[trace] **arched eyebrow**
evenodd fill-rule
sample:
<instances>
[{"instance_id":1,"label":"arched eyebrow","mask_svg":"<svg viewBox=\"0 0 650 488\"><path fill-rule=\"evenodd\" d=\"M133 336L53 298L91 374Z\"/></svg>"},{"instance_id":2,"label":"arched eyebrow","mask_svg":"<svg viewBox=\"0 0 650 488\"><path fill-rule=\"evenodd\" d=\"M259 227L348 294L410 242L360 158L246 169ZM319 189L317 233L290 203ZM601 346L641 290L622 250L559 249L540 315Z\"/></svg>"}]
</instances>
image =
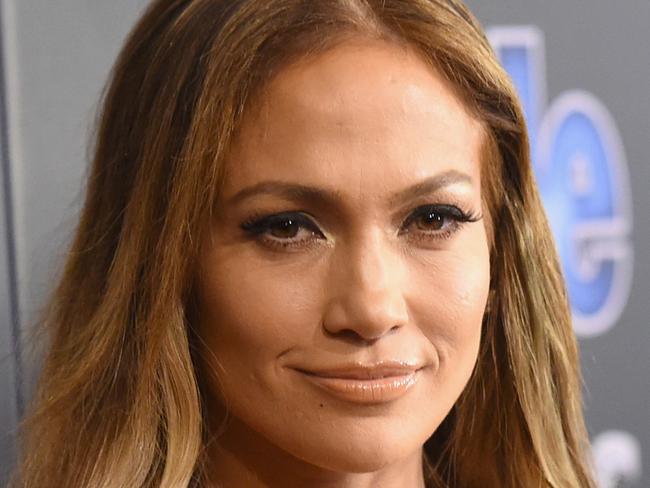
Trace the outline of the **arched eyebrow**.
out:
<instances>
[{"instance_id":1,"label":"arched eyebrow","mask_svg":"<svg viewBox=\"0 0 650 488\"><path fill-rule=\"evenodd\" d=\"M337 206L342 199L342 194L338 191L277 180L267 180L245 188L241 190L226 200L226 205L237 205L250 198L259 195L272 195L293 201L307 202L323 206ZM394 207L419 197L434 193L444 187L459 183L472 184L472 178L468 174L455 170L449 170L432 176L394 193L388 199L388 206Z\"/></svg>"}]
</instances>

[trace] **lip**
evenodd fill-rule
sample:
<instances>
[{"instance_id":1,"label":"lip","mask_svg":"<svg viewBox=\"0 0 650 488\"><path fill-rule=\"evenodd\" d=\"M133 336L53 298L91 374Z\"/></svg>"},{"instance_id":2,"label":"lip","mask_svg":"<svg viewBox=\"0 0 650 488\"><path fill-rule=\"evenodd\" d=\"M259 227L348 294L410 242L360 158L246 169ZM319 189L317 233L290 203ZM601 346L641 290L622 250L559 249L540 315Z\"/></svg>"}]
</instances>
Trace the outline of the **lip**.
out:
<instances>
[{"instance_id":1,"label":"lip","mask_svg":"<svg viewBox=\"0 0 650 488\"><path fill-rule=\"evenodd\" d=\"M302 375L306 380L335 397L349 402L368 405L392 402L404 396L410 389L416 385L419 377L419 372L422 367L413 362L395 361L384 361L365 365L357 363L325 368L312 368L308 369L292 368Z\"/></svg>"}]
</instances>

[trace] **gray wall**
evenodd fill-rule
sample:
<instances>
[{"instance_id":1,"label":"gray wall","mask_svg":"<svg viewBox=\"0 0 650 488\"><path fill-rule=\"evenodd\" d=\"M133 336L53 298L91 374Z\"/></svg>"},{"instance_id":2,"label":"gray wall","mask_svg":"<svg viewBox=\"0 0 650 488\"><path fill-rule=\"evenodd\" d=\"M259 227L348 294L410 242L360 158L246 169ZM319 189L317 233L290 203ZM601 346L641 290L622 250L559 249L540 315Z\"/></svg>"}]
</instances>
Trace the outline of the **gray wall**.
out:
<instances>
[{"instance_id":1,"label":"gray wall","mask_svg":"<svg viewBox=\"0 0 650 488\"><path fill-rule=\"evenodd\" d=\"M0 100L0 236L0 314L0 480L12 464L13 434L21 408L21 395L27 399L37 361L26 346L28 325L33 322L61 262L81 201L80 189L85 169L85 149L98 97L123 38L146 2L142 0L83 1L2 0L2 50L0 90L7 104L3 114ZM603 486L650 487L650 301L650 219L646 213L650 208L650 152L647 143L650 132L650 6L649 0L467 0L486 27L497 25L535 25L545 34L547 98L550 102L569 88L590 91L607 107L620 131L630 173L633 226L631 238L635 260L631 291L621 315L605 333L580 338L585 384L587 421L599 455ZM16 353L19 330L23 333L21 364Z\"/></svg>"},{"instance_id":2,"label":"gray wall","mask_svg":"<svg viewBox=\"0 0 650 488\"><path fill-rule=\"evenodd\" d=\"M3 476L10 468L13 452L13 431L21 409L20 394L27 398L38 364L28 334L29 325L34 321L61 263L81 202L81 184L85 171L86 147L98 100L111 66L128 31L145 5L146 0L112 0L108 1L68 0L54 1L32 0L2 0L2 54L7 112L3 115L8 124L8 138L4 140L0 131L0 155L6 148L9 157L1 177L4 183L10 177L10 195L0 186L0 289L0 486L4 485ZM22 330L22 354L25 367L21 374L14 354L16 334L13 327L12 316L20 319ZM7 216L13 218L13 227L8 229ZM11 269L16 273L16 283L11 278Z\"/></svg>"},{"instance_id":3,"label":"gray wall","mask_svg":"<svg viewBox=\"0 0 650 488\"><path fill-rule=\"evenodd\" d=\"M634 258L631 287L621 314L607 330L593 334L579 334L585 387L586 418L600 468L603 486L650 487L650 220L648 214L650 210L650 147L648 143L650 135L650 6L649 0L627 0L620 2L608 0L467 0L468 5L486 27L501 25L535 25L545 36L546 81L548 105L569 89L589 92L606 106L620 132L629 171L630 187L620 191L631 193L632 217L631 241Z\"/></svg>"}]
</instances>

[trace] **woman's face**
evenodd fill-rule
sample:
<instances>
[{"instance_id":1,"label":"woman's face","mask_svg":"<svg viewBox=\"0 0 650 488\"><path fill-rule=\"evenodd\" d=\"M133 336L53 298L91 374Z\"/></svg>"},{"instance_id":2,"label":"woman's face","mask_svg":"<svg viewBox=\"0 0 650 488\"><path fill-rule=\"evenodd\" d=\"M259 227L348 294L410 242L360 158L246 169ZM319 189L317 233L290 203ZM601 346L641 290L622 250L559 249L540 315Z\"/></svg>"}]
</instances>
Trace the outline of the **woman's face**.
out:
<instances>
[{"instance_id":1,"label":"woman's face","mask_svg":"<svg viewBox=\"0 0 650 488\"><path fill-rule=\"evenodd\" d=\"M480 153L482 130L441 77L412 52L390 44L369 41L345 44L283 70L271 81L254 111L248 114L228 159L225 186L221 193L211 239L205 243L201 264L200 331L204 344L206 379L216 404L227 406L231 420L221 441L224 448L242 452L265 445L265 451L332 471L369 472L420 454L423 444L447 415L469 379L477 357L489 283L489 253L481 206Z\"/></svg>"}]
</instances>

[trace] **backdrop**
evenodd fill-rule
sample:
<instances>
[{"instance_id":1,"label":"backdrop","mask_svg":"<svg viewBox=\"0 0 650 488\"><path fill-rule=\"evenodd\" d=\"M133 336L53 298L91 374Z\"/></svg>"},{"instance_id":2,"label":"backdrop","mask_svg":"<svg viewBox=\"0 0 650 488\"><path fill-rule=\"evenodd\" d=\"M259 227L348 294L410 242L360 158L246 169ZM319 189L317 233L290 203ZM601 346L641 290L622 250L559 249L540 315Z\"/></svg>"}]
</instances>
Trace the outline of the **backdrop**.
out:
<instances>
[{"instance_id":1,"label":"backdrop","mask_svg":"<svg viewBox=\"0 0 650 488\"><path fill-rule=\"evenodd\" d=\"M536 174L561 255L574 313L574 327L581 345L587 420L601 487L650 488L650 258L650 166L649 162L650 112L650 2L646 0L543 0L467 0L468 4L489 31L492 43L517 86L525 106L533 144ZM101 90L124 37L147 2L143 0L113 0L106 2L83 0L0 0L0 303L0 486L14 462L14 432L38 371L38 350L31 351L27 335L62 263L81 202L87 143Z\"/></svg>"}]
</instances>

